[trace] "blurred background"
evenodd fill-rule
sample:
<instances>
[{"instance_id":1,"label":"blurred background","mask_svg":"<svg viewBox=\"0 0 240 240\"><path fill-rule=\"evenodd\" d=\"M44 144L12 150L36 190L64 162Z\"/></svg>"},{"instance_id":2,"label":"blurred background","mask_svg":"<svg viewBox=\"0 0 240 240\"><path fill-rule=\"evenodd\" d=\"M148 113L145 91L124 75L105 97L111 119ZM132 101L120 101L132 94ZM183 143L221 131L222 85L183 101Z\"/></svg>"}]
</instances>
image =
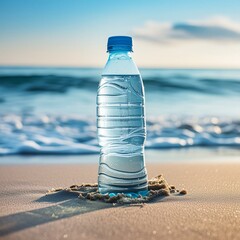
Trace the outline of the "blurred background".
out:
<instances>
[{"instance_id":1,"label":"blurred background","mask_svg":"<svg viewBox=\"0 0 240 240\"><path fill-rule=\"evenodd\" d=\"M45 0L0 0L0 156L27 154L37 155L42 154L97 154L99 150L96 134L95 112L96 106L95 102L98 84L101 77L101 71L107 60L106 46L108 37L114 35L128 35L134 37L134 59L140 70L144 83L146 95L147 129L148 133L146 147L155 151L163 150L173 153L173 158L184 149L183 159L190 149L197 149L197 155L207 152L217 156L230 155L239 156L240 140L240 13L240 2L236 0L169 1L141 0L103 1Z\"/></svg>"}]
</instances>

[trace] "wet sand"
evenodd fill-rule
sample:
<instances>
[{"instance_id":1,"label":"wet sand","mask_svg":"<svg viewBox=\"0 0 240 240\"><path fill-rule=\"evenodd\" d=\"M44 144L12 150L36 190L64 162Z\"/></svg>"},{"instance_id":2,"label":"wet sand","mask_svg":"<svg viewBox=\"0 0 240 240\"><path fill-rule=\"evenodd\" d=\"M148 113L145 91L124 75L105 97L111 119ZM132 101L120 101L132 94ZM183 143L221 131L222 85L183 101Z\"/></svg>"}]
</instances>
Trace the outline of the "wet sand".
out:
<instances>
[{"instance_id":1,"label":"wet sand","mask_svg":"<svg viewBox=\"0 0 240 240\"><path fill-rule=\"evenodd\" d=\"M124 239L226 239L240 239L240 164L235 163L207 164L190 163L180 164L152 163L147 166L150 178L162 173L169 184L175 185L179 189L188 189L188 195L170 196L158 200L154 202L141 205L117 205L99 202L83 201L77 198L75 194L67 193L44 195L49 189L60 187L64 188L76 184L96 182L97 178L97 164L86 164L10 165L0 165L0 233L1 239Z\"/></svg>"}]
</instances>

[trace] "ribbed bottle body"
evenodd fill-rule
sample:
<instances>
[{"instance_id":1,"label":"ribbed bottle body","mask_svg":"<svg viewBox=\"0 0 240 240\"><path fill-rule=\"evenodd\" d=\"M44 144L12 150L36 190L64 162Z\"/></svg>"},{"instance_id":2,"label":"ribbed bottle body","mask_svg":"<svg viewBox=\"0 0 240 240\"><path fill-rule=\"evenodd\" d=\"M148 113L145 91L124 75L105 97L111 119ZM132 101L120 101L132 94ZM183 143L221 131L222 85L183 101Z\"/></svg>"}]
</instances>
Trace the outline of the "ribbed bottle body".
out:
<instances>
[{"instance_id":1,"label":"ribbed bottle body","mask_svg":"<svg viewBox=\"0 0 240 240\"><path fill-rule=\"evenodd\" d=\"M99 172L98 177L99 191L102 193L139 193L147 191L147 174L145 165L144 150L144 144L146 136L146 131L144 90L142 80L140 74L134 75L103 75L99 85L97 99L97 121L99 144L101 148L99 163Z\"/></svg>"}]
</instances>

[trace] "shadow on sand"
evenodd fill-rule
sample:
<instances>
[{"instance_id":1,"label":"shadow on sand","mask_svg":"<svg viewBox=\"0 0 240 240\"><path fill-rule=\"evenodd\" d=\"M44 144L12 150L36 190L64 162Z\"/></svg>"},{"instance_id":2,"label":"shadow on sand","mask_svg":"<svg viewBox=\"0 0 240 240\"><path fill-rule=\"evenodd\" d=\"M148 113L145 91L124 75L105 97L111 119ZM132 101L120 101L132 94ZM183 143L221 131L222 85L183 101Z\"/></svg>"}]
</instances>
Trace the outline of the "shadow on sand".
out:
<instances>
[{"instance_id":1,"label":"shadow on sand","mask_svg":"<svg viewBox=\"0 0 240 240\"><path fill-rule=\"evenodd\" d=\"M34 202L43 203L49 203L53 205L47 207L19 213L9 215L0 217L0 236L2 236L42 224L55 221L61 219L83 214L90 212L97 211L102 209L111 208L113 205L109 203L98 201L92 201L80 199L78 197L82 186L74 186L76 185L70 187L72 191L68 191L64 190L43 196L36 200ZM153 203L158 202L163 200L166 196L179 194L174 190L175 194L170 194L171 189L163 177L160 175L153 180L149 181L149 188L150 190L148 198L148 203ZM85 186L85 190L86 192L86 187L91 188L87 190L90 193L96 193L96 186L93 187ZM134 201L130 202L126 202L126 205L115 205L118 206L122 206L127 207L131 202L131 206L135 204L139 204L141 202ZM167 201L179 201L181 198L173 198L169 197ZM156 190L152 190L153 187Z\"/></svg>"},{"instance_id":2,"label":"shadow on sand","mask_svg":"<svg viewBox=\"0 0 240 240\"><path fill-rule=\"evenodd\" d=\"M57 203L59 204L47 207L29 211L13 214L6 216L0 217L0 236L4 236L18 231L36 226L42 224L74 216L79 215L90 212L112 207L112 204L108 204L103 202L97 202L82 200L78 199L75 194L70 194L62 191L57 193L44 196L36 200L35 202L40 202Z\"/></svg>"}]
</instances>

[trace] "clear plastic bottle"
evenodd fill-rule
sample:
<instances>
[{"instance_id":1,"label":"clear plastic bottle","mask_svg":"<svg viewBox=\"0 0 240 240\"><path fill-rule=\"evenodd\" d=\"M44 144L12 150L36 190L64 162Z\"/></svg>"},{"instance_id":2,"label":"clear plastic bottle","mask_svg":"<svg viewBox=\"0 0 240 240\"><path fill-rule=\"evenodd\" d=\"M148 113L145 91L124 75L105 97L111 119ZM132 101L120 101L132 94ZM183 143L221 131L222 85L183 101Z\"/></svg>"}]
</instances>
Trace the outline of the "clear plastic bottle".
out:
<instances>
[{"instance_id":1,"label":"clear plastic bottle","mask_svg":"<svg viewBox=\"0 0 240 240\"><path fill-rule=\"evenodd\" d=\"M101 148L99 164L98 184L100 193L127 193L135 195L138 194L145 195L148 193L147 176L144 153L144 144L146 136L146 132L145 109L144 104L145 100L143 83L139 72L131 56L132 48L132 38L125 36L116 36L108 38L108 46L109 58L102 74L102 78L99 85L97 99L97 122L99 143Z\"/></svg>"}]
</instances>

